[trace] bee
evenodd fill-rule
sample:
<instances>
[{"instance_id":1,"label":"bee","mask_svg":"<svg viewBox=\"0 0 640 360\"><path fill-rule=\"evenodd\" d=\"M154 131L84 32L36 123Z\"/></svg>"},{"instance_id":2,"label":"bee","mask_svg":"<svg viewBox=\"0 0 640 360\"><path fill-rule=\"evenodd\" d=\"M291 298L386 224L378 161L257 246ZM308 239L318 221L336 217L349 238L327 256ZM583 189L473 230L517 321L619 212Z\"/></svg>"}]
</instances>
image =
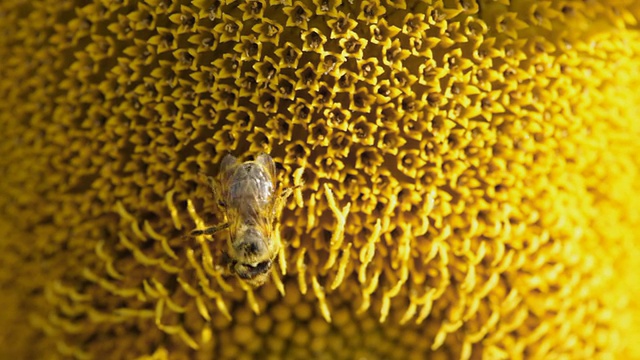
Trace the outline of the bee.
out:
<instances>
[{"instance_id":1,"label":"bee","mask_svg":"<svg viewBox=\"0 0 640 360\"><path fill-rule=\"evenodd\" d=\"M236 157L228 154L223 158L217 179L208 178L216 200L224 215L224 223L204 229L196 229L191 232L192 236L213 234L221 230L228 229L227 248L222 254L222 263L227 270L255 287L261 286L267 280L276 257L282 244L274 238L274 223L282 211L286 200L294 192L290 187L280 191L277 186L275 164L271 156L263 153L257 156L254 161L239 162Z\"/></svg>"}]
</instances>

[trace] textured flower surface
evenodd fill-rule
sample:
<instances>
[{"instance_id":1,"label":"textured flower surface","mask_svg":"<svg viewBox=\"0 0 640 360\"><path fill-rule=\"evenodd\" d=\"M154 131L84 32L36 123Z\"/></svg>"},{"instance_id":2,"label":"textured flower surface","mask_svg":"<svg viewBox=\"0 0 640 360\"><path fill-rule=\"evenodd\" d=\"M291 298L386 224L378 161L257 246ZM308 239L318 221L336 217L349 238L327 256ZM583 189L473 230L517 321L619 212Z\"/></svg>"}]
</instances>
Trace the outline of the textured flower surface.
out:
<instances>
[{"instance_id":1,"label":"textured flower surface","mask_svg":"<svg viewBox=\"0 0 640 360\"><path fill-rule=\"evenodd\" d=\"M640 91L640 34L637 24L640 8L636 1L481 1L301 0L265 1L171 0L34 1L8 0L0 8L0 358L286 359L399 359L640 358L639 212L640 196ZM256 289L223 272L219 265L227 234L189 237L190 230L221 221L204 174L215 175L222 156L230 152L245 160L265 151L276 159L281 187L305 182L288 204L276 228L284 246L269 282Z\"/></svg>"}]
</instances>

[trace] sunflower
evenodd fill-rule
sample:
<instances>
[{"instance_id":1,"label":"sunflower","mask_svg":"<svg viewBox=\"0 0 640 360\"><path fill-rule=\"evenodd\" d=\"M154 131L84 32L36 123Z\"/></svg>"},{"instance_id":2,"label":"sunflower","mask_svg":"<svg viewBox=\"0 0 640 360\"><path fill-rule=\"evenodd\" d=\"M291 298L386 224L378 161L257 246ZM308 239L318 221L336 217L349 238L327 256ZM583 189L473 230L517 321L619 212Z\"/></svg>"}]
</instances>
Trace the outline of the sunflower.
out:
<instances>
[{"instance_id":1,"label":"sunflower","mask_svg":"<svg viewBox=\"0 0 640 360\"><path fill-rule=\"evenodd\" d=\"M416 0L148 1L11 1L0 3L0 260L0 358L279 359L399 359L640 358L640 288L635 270L640 257L638 240L640 191L640 123L635 120L639 112L640 6L635 1ZM247 161L264 152L275 158L281 188L302 184L275 225L276 240L284 244L268 283L256 288L225 272L220 265L226 234L189 236L190 231L222 220L205 175L214 176L225 153Z\"/></svg>"}]
</instances>

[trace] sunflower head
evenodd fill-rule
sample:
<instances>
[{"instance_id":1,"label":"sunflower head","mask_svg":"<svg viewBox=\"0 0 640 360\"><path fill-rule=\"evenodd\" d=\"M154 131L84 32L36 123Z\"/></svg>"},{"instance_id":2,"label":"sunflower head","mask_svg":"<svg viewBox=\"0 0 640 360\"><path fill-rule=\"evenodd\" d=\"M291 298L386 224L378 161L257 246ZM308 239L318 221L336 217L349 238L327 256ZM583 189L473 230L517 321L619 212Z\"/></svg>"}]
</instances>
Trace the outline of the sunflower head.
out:
<instances>
[{"instance_id":1,"label":"sunflower head","mask_svg":"<svg viewBox=\"0 0 640 360\"><path fill-rule=\"evenodd\" d=\"M1 289L0 357L39 357L55 348L53 357L172 358L460 358L637 357L640 348L631 340L640 328L637 279L633 270L640 253L635 236L640 220L634 205L639 196L637 96L640 5L630 0L608 2L300 0L296 1L237 1L197 0L190 3L152 0L141 2L8 1L0 5L0 57L6 60L0 70L0 225ZM245 162L264 152L274 158L279 188L298 187L273 225L273 241L281 244L264 285L257 287L227 272L224 256L228 233L189 235L225 219L204 175L216 176L223 157L230 152Z\"/></svg>"}]
</instances>

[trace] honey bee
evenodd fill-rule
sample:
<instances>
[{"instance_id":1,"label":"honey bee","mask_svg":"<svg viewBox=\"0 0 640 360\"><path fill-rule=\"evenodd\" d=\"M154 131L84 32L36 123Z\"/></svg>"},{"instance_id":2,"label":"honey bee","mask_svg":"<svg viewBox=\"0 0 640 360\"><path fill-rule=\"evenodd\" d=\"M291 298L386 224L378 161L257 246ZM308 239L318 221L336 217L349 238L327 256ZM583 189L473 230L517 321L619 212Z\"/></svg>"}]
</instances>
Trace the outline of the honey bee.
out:
<instances>
[{"instance_id":1,"label":"honey bee","mask_svg":"<svg viewBox=\"0 0 640 360\"><path fill-rule=\"evenodd\" d=\"M238 162L237 158L229 154L223 158L217 179L209 178L216 200L224 215L224 223L204 229L192 230L191 235L209 235L225 229L229 229L229 235L227 239L227 250L223 252L223 264L227 270L255 287L261 286L268 278L274 261L281 247L280 242L275 240L273 227L275 221L282 211L286 200L293 192L292 188L277 189L275 164L271 156L262 153L254 161Z\"/></svg>"}]
</instances>

